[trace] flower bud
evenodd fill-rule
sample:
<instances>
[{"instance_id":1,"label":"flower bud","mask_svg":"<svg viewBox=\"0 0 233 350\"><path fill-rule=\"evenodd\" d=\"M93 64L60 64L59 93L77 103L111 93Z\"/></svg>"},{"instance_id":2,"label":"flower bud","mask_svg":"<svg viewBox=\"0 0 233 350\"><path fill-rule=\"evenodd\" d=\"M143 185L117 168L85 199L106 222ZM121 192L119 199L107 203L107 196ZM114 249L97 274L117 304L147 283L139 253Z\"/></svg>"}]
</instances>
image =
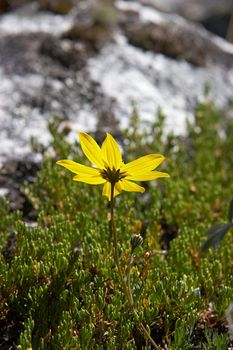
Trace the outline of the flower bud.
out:
<instances>
[{"instance_id":1,"label":"flower bud","mask_svg":"<svg viewBox=\"0 0 233 350\"><path fill-rule=\"evenodd\" d=\"M143 243L143 239L141 235L139 234L133 234L131 237L131 253L133 253L133 252L136 248L141 246Z\"/></svg>"},{"instance_id":2,"label":"flower bud","mask_svg":"<svg viewBox=\"0 0 233 350\"><path fill-rule=\"evenodd\" d=\"M144 255L145 260L146 259L149 258L151 253L147 251Z\"/></svg>"}]
</instances>

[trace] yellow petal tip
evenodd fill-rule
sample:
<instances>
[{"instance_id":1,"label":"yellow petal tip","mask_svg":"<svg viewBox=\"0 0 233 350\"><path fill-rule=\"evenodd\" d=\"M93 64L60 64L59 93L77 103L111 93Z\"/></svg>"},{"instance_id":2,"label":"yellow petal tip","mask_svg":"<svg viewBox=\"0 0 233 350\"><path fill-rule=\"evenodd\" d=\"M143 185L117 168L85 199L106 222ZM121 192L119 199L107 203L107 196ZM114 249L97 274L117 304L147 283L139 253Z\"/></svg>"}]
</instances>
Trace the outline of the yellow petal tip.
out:
<instances>
[{"instance_id":1,"label":"yellow petal tip","mask_svg":"<svg viewBox=\"0 0 233 350\"><path fill-rule=\"evenodd\" d=\"M78 132L78 134L79 138L83 136L84 136L88 135L84 132Z\"/></svg>"}]
</instances>

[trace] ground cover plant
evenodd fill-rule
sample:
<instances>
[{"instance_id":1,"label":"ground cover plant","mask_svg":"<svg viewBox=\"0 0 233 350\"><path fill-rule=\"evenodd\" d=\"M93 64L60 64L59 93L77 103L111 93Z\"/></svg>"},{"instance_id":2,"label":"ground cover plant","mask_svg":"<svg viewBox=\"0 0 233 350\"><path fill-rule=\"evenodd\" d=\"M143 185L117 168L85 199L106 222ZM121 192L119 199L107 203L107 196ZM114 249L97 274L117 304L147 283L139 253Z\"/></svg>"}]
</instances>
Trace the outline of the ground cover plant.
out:
<instances>
[{"instance_id":1,"label":"ground cover plant","mask_svg":"<svg viewBox=\"0 0 233 350\"><path fill-rule=\"evenodd\" d=\"M144 324L159 349L227 349L233 346L228 327L225 311L233 301L233 276L232 272L233 240L232 229L223 237L217 250L210 246L208 250L201 252L201 247L206 240L208 229L216 224L226 224L229 205L233 196L232 174L233 170L233 121L223 119L222 113L207 101L197 107L195 114L195 123L187 126L187 137L176 137L172 134L166 135L163 115L159 113L154 124L143 131L138 126L138 117L135 111L129 128L117 136L126 163L145 154L156 153L165 155L166 160L159 170L170 174L172 178L143 183L145 193L123 193L116 200L115 216L118 239L118 251L123 272L127 275L129 264L131 288L140 321ZM119 276L114 258L108 218L110 208L99 187L72 181L72 174L54 164L61 159L70 159L84 165L91 165L84 156L79 144L69 145L66 141L67 130L58 128L59 120L55 118L50 127L52 139L49 151L45 152L42 168L38 173L34 185L24 185L25 194L32 203L38 215L37 221L33 225L25 221L20 212L12 212L7 202L2 200L0 207L0 244L1 248L0 265L1 282L0 325L0 349L153 349L151 343L140 333L119 281ZM132 238L140 234L143 239L134 250L134 259L130 260L132 249ZM96 134L101 144L106 135Z\"/></svg>"},{"instance_id":2,"label":"ground cover plant","mask_svg":"<svg viewBox=\"0 0 233 350\"><path fill-rule=\"evenodd\" d=\"M170 178L169 174L155 170L164 160L164 156L157 154L149 154L141 157L128 163L124 163L120 148L115 139L108 133L101 147L96 142L89 134L81 132L79 135L81 147L84 153L94 167L86 166L68 159L58 161L57 164L66 168L76 174L72 180L86 183L92 185L103 185L103 190L102 195L107 197L110 206L109 225L109 237L112 242L114 259L117 267L121 287L124 293L137 328L140 330L146 341L149 340L152 346L157 349L158 347L145 326L139 317L136 303L133 295L130 278L131 274L131 269L134 264L134 252L136 248L142 245L143 239L139 233L131 235L131 251L126 268L123 268L119 252L118 241L118 235L115 220L115 197L121 194L123 191L145 193L145 188L134 182L137 181L148 181L160 178Z\"/></svg>"}]
</instances>

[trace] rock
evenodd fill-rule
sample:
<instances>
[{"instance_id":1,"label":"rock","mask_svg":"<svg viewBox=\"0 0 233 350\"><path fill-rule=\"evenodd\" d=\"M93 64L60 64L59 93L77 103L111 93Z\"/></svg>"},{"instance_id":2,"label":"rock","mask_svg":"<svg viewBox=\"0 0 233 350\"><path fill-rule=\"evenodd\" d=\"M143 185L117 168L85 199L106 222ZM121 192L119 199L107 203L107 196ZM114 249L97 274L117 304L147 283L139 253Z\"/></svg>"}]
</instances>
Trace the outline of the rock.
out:
<instances>
[{"instance_id":1,"label":"rock","mask_svg":"<svg viewBox=\"0 0 233 350\"><path fill-rule=\"evenodd\" d=\"M68 32L63 35L63 38L66 38L77 41L77 40L82 42L83 43L88 43L91 52L98 52L104 45L104 44L112 38L111 33L103 27L99 25L95 24L94 26L88 27L80 25L74 25Z\"/></svg>"},{"instance_id":2,"label":"rock","mask_svg":"<svg viewBox=\"0 0 233 350\"><path fill-rule=\"evenodd\" d=\"M206 66L215 64L229 68L233 66L233 49L229 44L228 48L222 41L222 44L212 35L197 25L191 23L180 17L180 16L162 13L149 7L143 7L138 4L127 4L123 1L118 1L118 7L121 11L122 17L122 27L130 43L141 48L161 53L167 56L177 59L183 59L197 66Z\"/></svg>"},{"instance_id":3,"label":"rock","mask_svg":"<svg viewBox=\"0 0 233 350\"><path fill-rule=\"evenodd\" d=\"M168 0L164 1L158 0L138 0L144 6L150 6L160 11L170 13L175 13L179 15L184 17L189 20L199 22L208 17L209 16L214 16L222 14L226 14L232 11L233 7L232 0L204 0L206 1L200 0Z\"/></svg>"},{"instance_id":4,"label":"rock","mask_svg":"<svg viewBox=\"0 0 233 350\"><path fill-rule=\"evenodd\" d=\"M94 108L98 111L97 123L96 126L97 134L101 134L99 133L105 134L106 126L108 130L108 131L114 135L118 134L119 126L119 120L117 119L114 111L116 102L114 98L108 98L105 94L101 93L100 93L98 97L95 100ZM102 91L101 86L99 86L100 90L101 91Z\"/></svg>"},{"instance_id":5,"label":"rock","mask_svg":"<svg viewBox=\"0 0 233 350\"><path fill-rule=\"evenodd\" d=\"M206 98L203 93L205 85L210 86L208 98L214 100L217 106L226 109L233 99L233 91L232 46L224 41L208 34L205 30L193 25L178 16L164 14L135 2L117 1L115 11L113 3L109 2L111 11L99 1L82 0L68 15L56 15L51 12L39 11L35 3L1 17L0 26L0 137L1 141L0 160L11 157L22 159L31 152L31 137L35 146L35 138L46 147L49 143L50 137L47 126L54 114L60 116L64 125L69 124L71 131L66 137L71 141L77 140L77 130L98 132L102 135L106 130L117 135L119 127L124 128L128 126L133 109L135 106L143 127L156 121L156 111L160 108L165 116L165 132L172 131L176 134L184 134L186 118L191 122L196 104ZM72 35L71 25L78 33ZM100 27L101 34L97 33Z\"/></svg>"},{"instance_id":6,"label":"rock","mask_svg":"<svg viewBox=\"0 0 233 350\"><path fill-rule=\"evenodd\" d=\"M79 62L80 55L76 55L76 62L73 61L73 58L68 58L69 54L67 52L66 63L64 57L60 58L62 50L65 57L64 51L68 52L69 50L64 48L65 44L61 42L55 36L42 33L27 33L29 34L3 35L0 39L0 49L1 53L0 58L0 64L5 74L10 75L15 74L19 75L34 74L39 74L61 79L66 79L69 75L67 71L63 66L75 64L77 66L84 64L83 59ZM54 59L54 52L49 55L45 55L48 42L53 42L53 46L60 52L60 56ZM60 43L60 51L57 49Z\"/></svg>"},{"instance_id":7,"label":"rock","mask_svg":"<svg viewBox=\"0 0 233 350\"><path fill-rule=\"evenodd\" d=\"M233 10L232 13L230 12L211 15L207 16L201 21L200 22L208 31L212 32L221 37L226 38L226 41L227 40L232 43L233 41Z\"/></svg>"},{"instance_id":8,"label":"rock","mask_svg":"<svg viewBox=\"0 0 233 350\"><path fill-rule=\"evenodd\" d=\"M25 182L29 183L33 183L35 179L35 175L40 168L40 164L33 161L29 158L25 158L20 160L16 160L12 159L5 162L0 166L0 189L4 189L8 191L6 195L9 201L12 210L21 210L25 219L30 220L35 219L36 213L24 192L23 185Z\"/></svg>"},{"instance_id":9,"label":"rock","mask_svg":"<svg viewBox=\"0 0 233 350\"><path fill-rule=\"evenodd\" d=\"M76 43L68 39L60 39L48 34L41 40L40 49L40 53L47 56L60 63L65 67L74 70L79 70L84 67L86 63L89 56L88 52L88 48L86 47L85 43Z\"/></svg>"},{"instance_id":10,"label":"rock","mask_svg":"<svg viewBox=\"0 0 233 350\"><path fill-rule=\"evenodd\" d=\"M9 4L7 0L2 0L0 3L0 14L4 13L8 11L10 9Z\"/></svg>"},{"instance_id":11,"label":"rock","mask_svg":"<svg viewBox=\"0 0 233 350\"><path fill-rule=\"evenodd\" d=\"M1 14L14 9L21 6L26 4L27 3L34 1L32 0L1 0L0 3L0 14Z\"/></svg>"},{"instance_id":12,"label":"rock","mask_svg":"<svg viewBox=\"0 0 233 350\"><path fill-rule=\"evenodd\" d=\"M103 95L100 85L91 79L85 68L89 54L84 44L65 39L46 33L34 33L8 34L0 34L0 78L1 82L0 89L0 123L2 127L0 131L1 146L0 159L12 157L21 159L24 155L32 152L30 139L33 138L33 146L37 139L44 145L48 144L50 137L47 126L48 122L54 114L59 115L64 120L70 119L74 130L93 130L97 124L96 120L98 115L105 121L105 126L110 128L114 122L109 98ZM73 136L76 138L76 131Z\"/></svg>"},{"instance_id":13,"label":"rock","mask_svg":"<svg viewBox=\"0 0 233 350\"><path fill-rule=\"evenodd\" d=\"M69 13L72 8L76 5L77 1L73 0L39 0L39 5L41 10L51 11L51 12L59 14L65 14Z\"/></svg>"},{"instance_id":14,"label":"rock","mask_svg":"<svg viewBox=\"0 0 233 350\"><path fill-rule=\"evenodd\" d=\"M90 49L95 52L101 49L104 45L107 42L113 38L113 30L117 19L116 10L112 1L102 0L95 1L91 0L87 0L84 2L80 2L76 8L75 12L74 21L72 28L66 32L63 36L64 38L68 38L72 40L78 40L89 44Z\"/></svg>"},{"instance_id":15,"label":"rock","mask_svg":"<svg viewBox=\"0 0 233 350\"><path fill-rule=\"evenodd\" d=\"M165 1L155 0L140 0L140 3L147 6L150 6L160 11L163 11L169 13L174 13L178 14L191 21L197 22L201 24L208 30L232 42L233 40L229 33L230 28L231 24L230 23L233 12L233 4L232 0L204 0L206 1L198 0L169 0Z\"/></svg>"},{"instance_id":16,"label":"rock","mask_svg":"<svg viewBox=\"0 0 233 350\"><path fill-rule=\"evenodd\" d=\"M108 31L107 31L102 27L98 25L94 25L90 27L88 27L80 25L74 25L68 32L63 35L63 38L67 38L72 40L79 41L87 43L91 51L96 52L102 48L106 41L108 41L111 37Z\"/></svg>"},{"instance_id":17,"label":"rock","mask_svg":"<svg viewBox=\"0 0 233 350\"><path fill-rule=\"evenodd\" d=\"M38 1L34 1L6 14L1 16L0 25L0 36L3 34L35 33L47 33L51 34L58 35L69 29L71 25L71 16L55 15L51 12L39 11Z\"/></svg>"}]
</instances>

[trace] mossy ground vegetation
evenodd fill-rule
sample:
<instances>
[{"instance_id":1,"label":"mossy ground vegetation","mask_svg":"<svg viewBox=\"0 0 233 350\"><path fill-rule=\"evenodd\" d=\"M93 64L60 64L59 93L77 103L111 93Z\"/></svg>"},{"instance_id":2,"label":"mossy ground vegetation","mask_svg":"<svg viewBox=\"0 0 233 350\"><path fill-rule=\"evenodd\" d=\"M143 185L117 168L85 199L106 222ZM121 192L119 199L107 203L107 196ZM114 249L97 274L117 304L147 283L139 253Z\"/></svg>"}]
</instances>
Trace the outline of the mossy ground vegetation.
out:
<instances>
[{"instance_id":1,"label":"mossy ground vegetation","mask_svg":"<svg viewBox=\"0 0 233 350\"><path fill-rule=\"evenodd\" d=\"M150 153L161 153L167 157L161 169L171 175L170 179L144 183L146 190L144 194L124 193L116 199L116 218L119 241L119 252L123 269L127 268L131 250L130 241L132 235L140 233L144 240L142 246L136 249L131 274L132 291L137 304L140 320L149 326L152 338L163 349L177 350L196 349L221 350L231 348L233 344L228 333L225 311L233 301L233 239L232 230L222 239L217 249L210 248L205 252L201 252L200 248L206 239L206 232L213 224L225 222L229 205L233 195L233 136L233 119L223 119L222 113L212 103L204 102L196 108L194 124L187 124L187 135L182 137L166 133L163 114L159 112L154 123L143 131L135 111L128 129L117 136L126 162ZM89 166L77 142L71 146L66 140L66 130L58 131L59 120L55 118L49 127L52 137L49 152L45 152L42 166L36 177L34 184L25 184L24 191L37 213L37 219L35 223L26 222L20 212L12 212L4 199L0 205L0 348L4 350L11 349L69 350L74 349L125 349L152 349L138 331L119 284L119 278L113 257L112 238L109 233L109 206L99 187L72 181L72 174L54 164L57 160L68 158ZM105 135L95 135L102 141Z\"/></svg>"}]
</instances>

